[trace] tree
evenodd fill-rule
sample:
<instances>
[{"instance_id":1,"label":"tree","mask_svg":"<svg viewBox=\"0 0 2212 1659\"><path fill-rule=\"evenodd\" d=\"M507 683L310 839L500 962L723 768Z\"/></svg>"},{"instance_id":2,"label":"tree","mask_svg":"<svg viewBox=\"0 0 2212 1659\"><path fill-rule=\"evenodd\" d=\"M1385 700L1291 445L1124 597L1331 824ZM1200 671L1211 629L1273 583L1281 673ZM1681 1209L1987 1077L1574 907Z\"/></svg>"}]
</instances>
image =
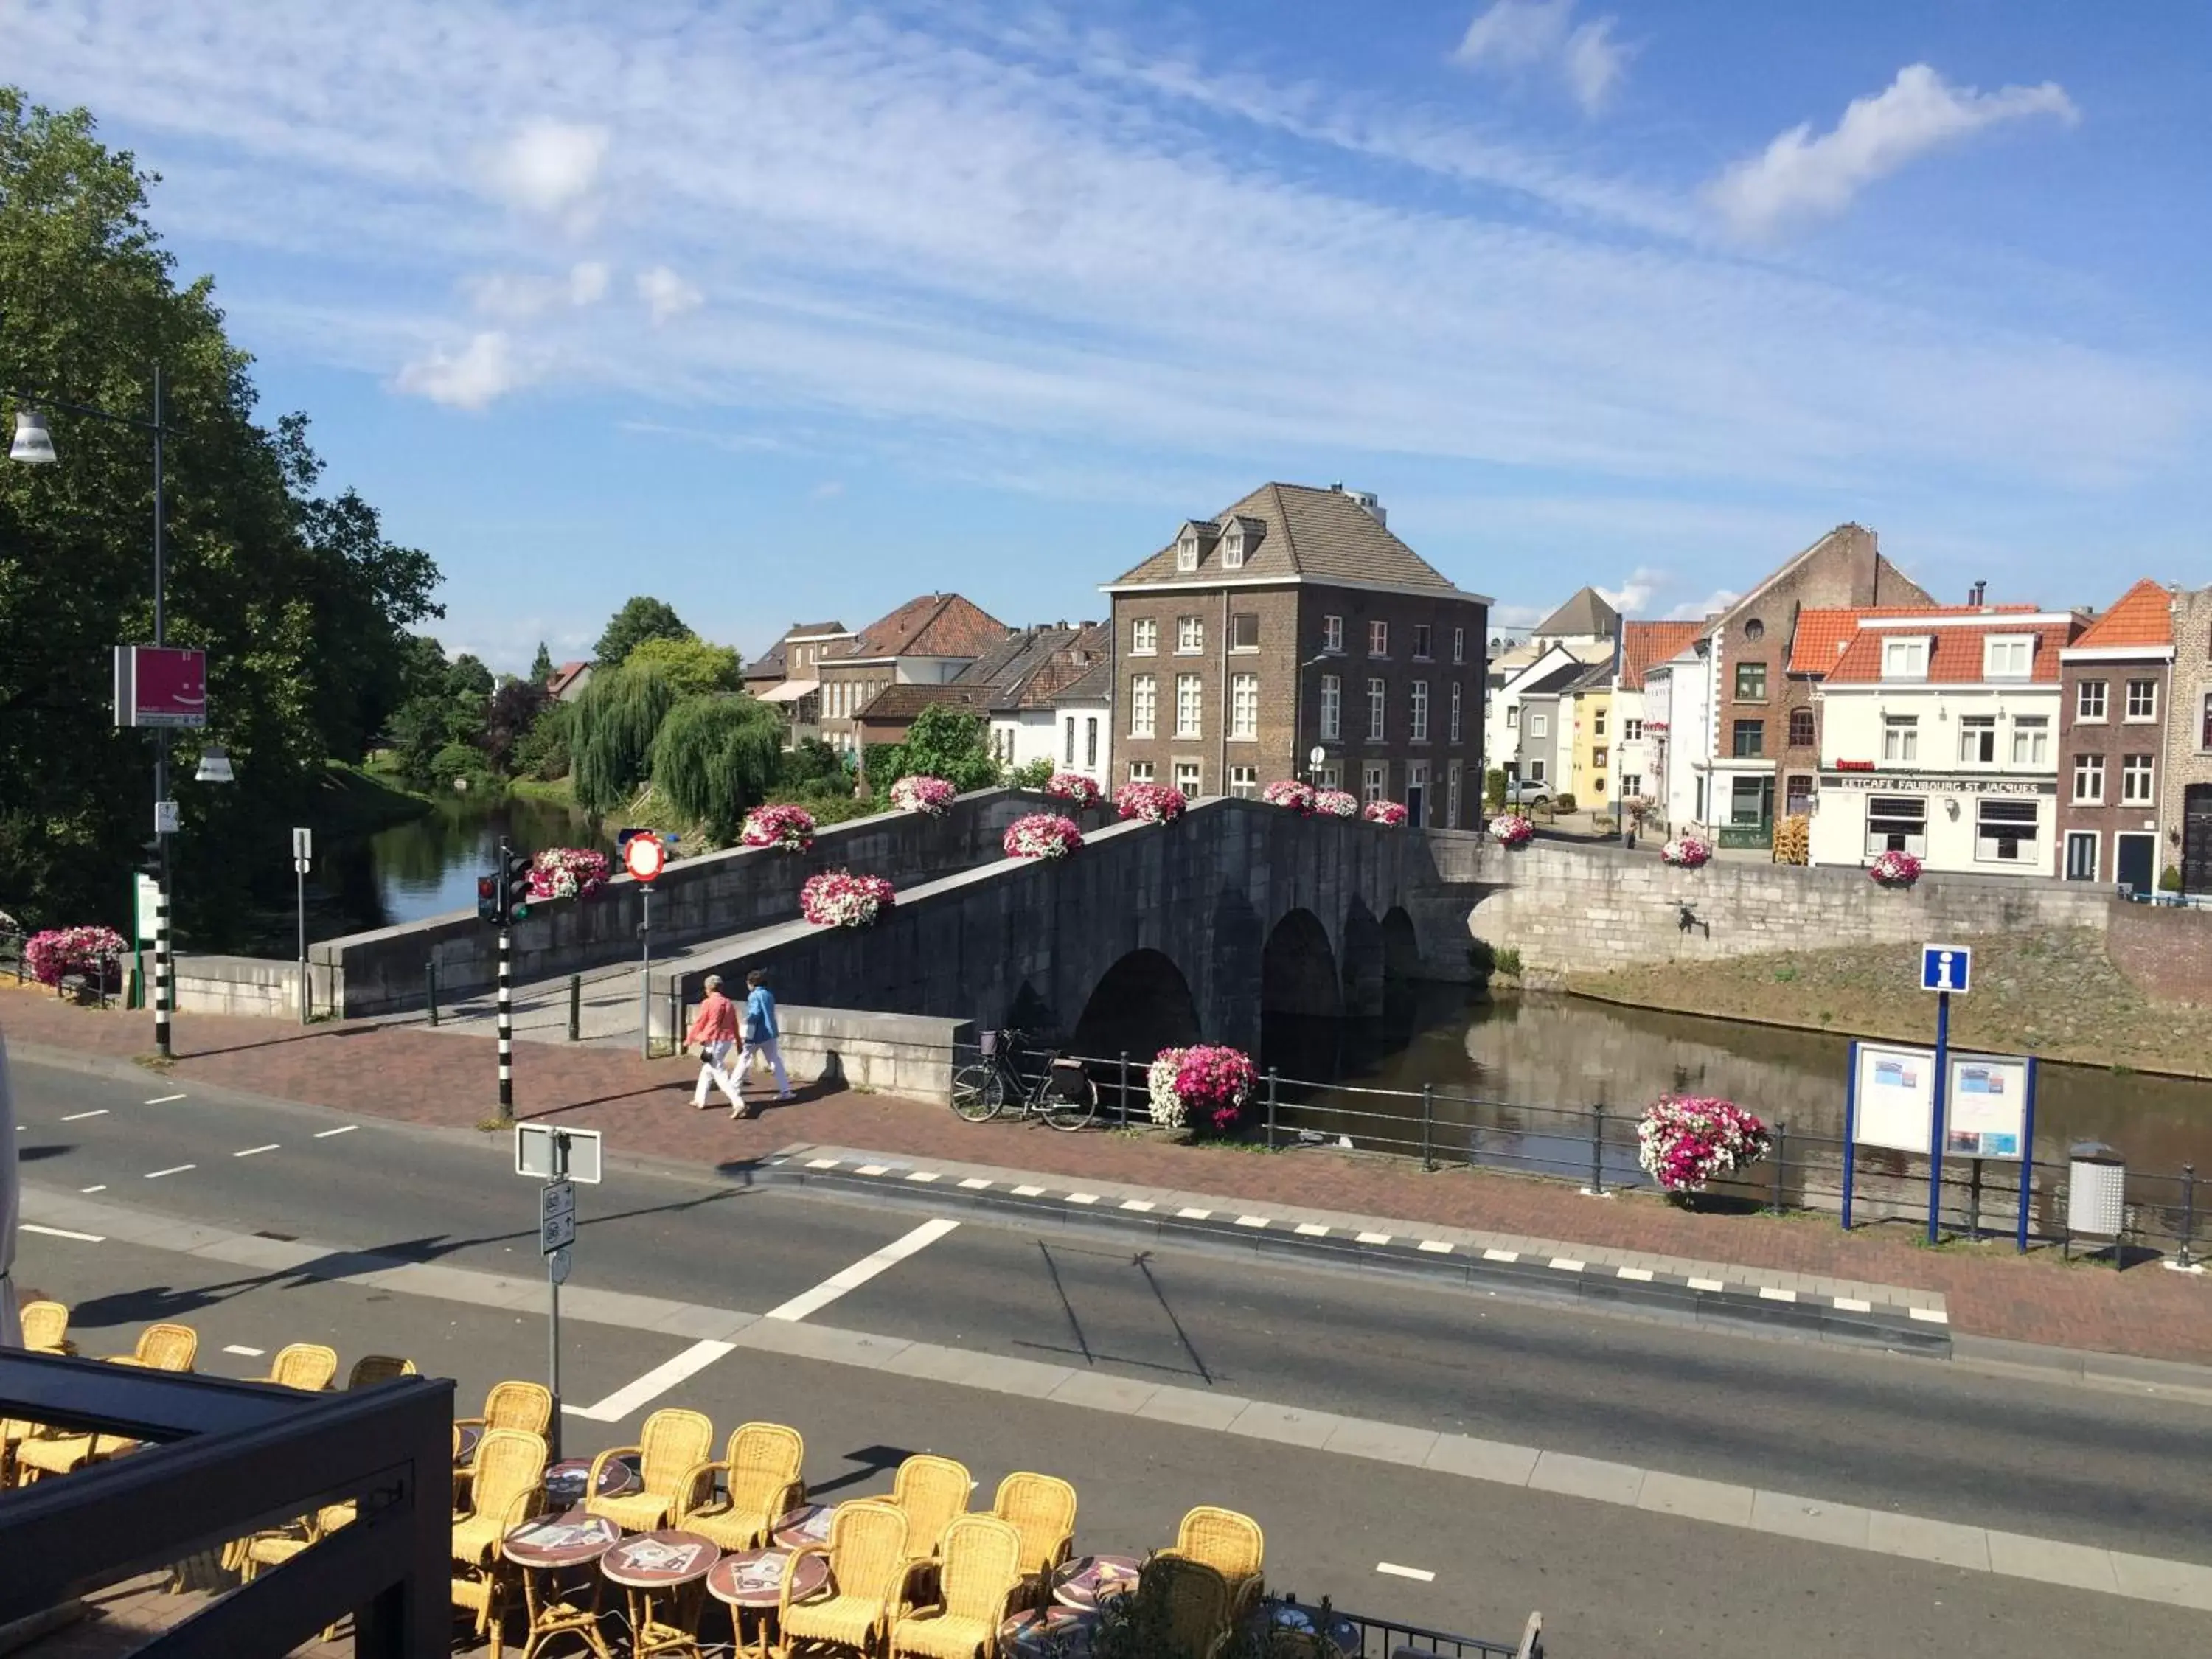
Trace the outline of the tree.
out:
<instances>
[{"instance_id":1,"label":"tree","mask_svg":"<svg viewBox=\"0 0 2212 1659\"><path fill-rule=\"evenodd\" d=\"M566 777L571 770L571 745L575 704L556 701L546 701L524 737L517 744L513 760L514 773L547 781Z\"/></svg>"},{"instance_id":2,"label":"tree","mask_svg":"<svg viewBox=\"0 0 2212 1659\"><path fill-rule=\"evenodd\" d=\"M871 765L869 783L879 791L901 776L921 775L943 777L962 792L990 787L1000 782L1001 768L989 750L988 726L979 715L939 704L927 707L913 720L904 740L895 747L891 770L881 776Z\"/></svg>"},{"instance_id":3,"label":"tree","mask_svg":"<svg viewBox=\"0 0 2212 1659\"><path fill-rule=\"evenodd\" d=\"M851 771L841 753L817 737L802 739L783 755L777 782L779 791L798 794L851 794L853 780Z\"/></svg>"},{"instance_id":4,"label":"tree","mask_svg":"<svg viewBox=\"0 0 2212 1659\"><path fill-rule=\"evenodd\" d=\"M1007 777L1007 781L1018 789L1040 790L1058 769L1050 757L1040 757L1036 760L1012 769Z\"/></svg>"},{"instance_id":5,"label":"tree","mask_svg":"<svg viewBox=\"0 0 2212 1659\"><path fill-rule=\"evenodd\" d=\"M620 666L638 645L649 639L687 640L692 635L670 605L658 599L635 595L611 618L595 648L595 659L603 671Z\"/></svg>"},{"instance_id":6,"label":"tree","mask_svg":"<svg viewBox=\"0 0 2212 1659\"><path fill-rule=\"evenodd\" d=\"M651 775L652 748L662 720L678 699L665 674L649 665L628 665L595 674L575 704L570 750L574 796L579 805L594 814L605 814L623 806Z\"/></svg>"},{"instance_id":7,"label":"tree","mask_svg":"<svg viewBox=\"0 0 2212 1659\"><path fill-rule=\"evenodd\" d=\"M729 647L714 645L694 636L674 638L657 636L641 641L624 660L628 664L649 664L665 674L681 695L690 696L737 691L742 689L742 663L737 653Z\"/></svg>"},{"instance_id":8,"label":"tree","mask_svg":"<svg viewBox=\"0 0 2212 1659\"><path fill-rule=\"evenodd\" d=\"M543 687L550 683L556 671L547 644L542 640L538 646L528 678L532 684Z\"/></svg>"},{"instance_id":9,"label":"tree","mask_svg":"<svg viewBox=\"0 0 2212 1659\"><path fill-rule=\"evenodd\" d=\"M651 769L656 793L686 817L699 823L715 842L732 842L745 813L767 797L778 775L783 726L774 709L747 696L695 696L677 702L663 720L652 748Z\"/></svg>"},{"instance_id":10,"label":"tree","mask_svg":"<svg viewBox=\"0 0 2212 1659\"><path fill-rule=\"evenodd\" d=\"M539 717L547 700L544 682L508 678L492 692L484 720L481 742L485 757L495 771L508 775L517 769L516 758L521 744Z\"/></svg>"}]
</instances>

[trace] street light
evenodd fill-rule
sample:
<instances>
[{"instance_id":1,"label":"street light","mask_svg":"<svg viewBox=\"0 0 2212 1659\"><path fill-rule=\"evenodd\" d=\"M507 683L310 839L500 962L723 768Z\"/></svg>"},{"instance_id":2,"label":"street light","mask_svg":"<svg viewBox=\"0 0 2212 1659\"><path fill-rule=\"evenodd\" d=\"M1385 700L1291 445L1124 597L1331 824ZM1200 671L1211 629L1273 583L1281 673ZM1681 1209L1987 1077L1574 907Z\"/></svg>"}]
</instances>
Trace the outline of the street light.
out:
<instances>
[{"instance_id":1,"label":"street light","mask_svg":"<svg viewBox=\"0 0 2212 1659\"><path fill-rule=\"evenodd\" d=\"M219 746L211 746L203 750L195 775L195 781L204 783L228 783L235 781L233 765L226 750Z\"/></svg>"},{"instance_id":2,"label":"street light","mask_svg":"<svg viewBox=\"0 0 2212 1659\"><path fill-rule=\"evenodd\" d=\"M1294 672L1293 723L1293 739L1291 746L1291 767L1294 776L1302 757L1308 760L1309 781L1318 782L1319 763L1311 762L1310 757L1302 756L1303 686L1305 670L1341 654L1325 650L1296 665Z\"/></svg>"},{"instance_id":3,"label":"street light","mask_svg":"<svg viewBox=\"0 0 2212 1659\"><path fill-rule=\"evenodd\" d=\"M16 412L15 436L10 447L9 458L12 461L27 465L45 465L56 463L58 456L43 415L37 409L26 406Z\"/></svg>"}]
</instances>

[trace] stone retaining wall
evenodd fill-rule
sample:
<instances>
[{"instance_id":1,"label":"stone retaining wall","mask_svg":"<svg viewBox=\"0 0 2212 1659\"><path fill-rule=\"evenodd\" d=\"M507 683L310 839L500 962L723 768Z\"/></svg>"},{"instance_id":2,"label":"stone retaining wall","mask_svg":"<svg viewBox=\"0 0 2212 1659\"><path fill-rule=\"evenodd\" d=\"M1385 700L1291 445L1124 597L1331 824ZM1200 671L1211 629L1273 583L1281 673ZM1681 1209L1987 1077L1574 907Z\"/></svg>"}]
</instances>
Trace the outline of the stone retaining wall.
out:
<instances>
[{"instance_id":1,"label":"stone retaining wall","mask_svg":"<svg viewBox=\"0 0 2212 1659\"><path fill-rule=\"evenodd\" d=\"M2107 953L2113 964L2145 994L2154 999L2201 1004L2212 1000L2212 909L2136 903L2115 897L2108 900Z\"/></svg>"}]
</instances>

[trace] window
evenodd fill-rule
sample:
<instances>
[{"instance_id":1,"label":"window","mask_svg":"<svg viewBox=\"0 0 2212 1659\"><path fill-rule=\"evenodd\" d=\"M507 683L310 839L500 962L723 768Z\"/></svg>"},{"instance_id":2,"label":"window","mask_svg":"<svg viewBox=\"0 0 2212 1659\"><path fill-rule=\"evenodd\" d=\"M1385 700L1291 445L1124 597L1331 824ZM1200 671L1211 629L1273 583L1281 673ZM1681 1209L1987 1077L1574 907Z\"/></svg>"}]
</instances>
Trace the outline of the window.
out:
<instances>
[{"instance_id":1,"label":"window","mask_svg":"<svg viewBox=\"0 0 2212 1659\"><path fill-rule=\"evenodd\" d=\"M1179 539L1177 545L1177 570L1185 572L1195 570L1198 564L1199 546L1195 533L1187 533Z\"/></svg>"},{"instance_id":2,"label":"window","mask_svg":"<svg viewBox=\"0 0 2212 1659\"><path fill-rule=\"evenodd\" d=\"M1197 762L1176 762L1175 765L1175 786L1188 799L1195 799L1200 792L1200 768Z\"/></svg>"},{"instance_id":3,"label":"window","mask_svg":"<svg viewBox=\"0 0 2212 1659\"><path fill-rule=\"evenodd\" d=\"M2078 721L2100 721L2106 720L2108 683L2101 679L2083 679L2077 684L2075 717Z\"/></svg>"},{"instance_id":4,"label":"window","mask_svg":"<svg viewBox=\"0 0 2212 1659\"><path fill-rule=\"evenodd\" d=\"M1516 703L1508 706L1505 711L1505 724L1508 730L1516 729L1519 726L1520 707Z\"/></svg>"},{"instance_id":5,"label":"window","mask_svg":"<svg viewBox=\"0 0 2212 1659\"><path fill-rule=\"evenodd\" d=\"M1341 681L1338 676L1323 676L1321 681L1320 735L1324 739L1334 740L1340 738L1341 720Z\"/></svg>"},{"instance_id":6,"label":"window","mask_svg":"<svg viewBox=\"0 0 2212 1659\"><path fill-rule=\"evenodd\" d=\"M1456 626L1453 631L1453 645L1452 661L1455 664L1463 664L1465 660L1465 628Z\"/></svg>"},{"instance_id":7,"label":"window","mask_svg":"<svg viewBox=\"0 0 2212 1659\"><path fill-rule=\"evenodd\" d=\"M1923 798L1874 796L1869 799L1865 852L1868 856L1876 856L1886 851L1899 851L1919 856L1925 855L1927 801Z\"/></svg>"},{"instance_id":8,"label":"window","mask_svg":"<svg viewBox=\"0 0 2212 1659\"><path fill-rule=\"evenodd\" d=\"M1532 738L1543 739L1548 737L1548 714L1541 711L1531 711L1528 724L1527 735Z\"/></svg>"},{"instance_id":9,"label":"window","mask_svg":"<svg viewBox=\"0 0 2212 1659\"><path fill-rule=\"evenodd\" d=\"M2124 805L2150 805L2154 797L2154 757L2148 754L2125 755L2122 764L2121 800Z\"/></svg>"},{"instance_id":10,"label":"window","mask_svg":"<svg viewBox=\"0 0 2212 1659\"><path fill-rule=\"evenodd\" d=\"M1415 624L1413 629L1413 656L1417 659L1426 659L1431 657L1432 629L1430 624Z\"/></svg>"},{"instance_id":11,"label":"window","mask_svg":"<svg viewBox=\"0 0 2212 1659\"><path fill-rule=\"evenodd\" d=\"M1534 758L1527 763L1527 781L1532 784L1541 785L1546 779L1546 762L1540 758Z\"/></svg>"},{"instance_id":12,"label":"window","mask_svg":"<svg viewBox=\"0 0 2212 1659\"><path fill-rule=\"evenodd\" d=\"M1811 810L1814 793L1814 780L1809 775L1792 774L1786 779L1784 811L1787 816L1796 817L1808 814Z\"/></svg>"},{"instance_id":13,"label":"window","mask_svg":"<svg viewBox=\"0 0 2212 1659\"><path fill-rule=\"evenodd\" d=\"M1177 676L1176 689L1176 735L1179 738L1194 738L1202 734L1201 708L1201 679L1196 674Z\"/></svg>"},{"instance_id":14,"label":"window","mask_svg":"<svg viewBox=\"0 0 2212 1659\"><path fill-rule=\"evenodd\" d=\"M1429 775L1429 763L1423 761L1407 762L1406 771L1405 803L1408 811L1408 824L1414 828L1420 828L1426 820L1426 795Z\"/></svg>"},{"instance_id":15,"label":"window","mask_svg":"<svg viewBox=\"0 0 2212 1659\"><path fill-rule=\"evenodd\" d=\"M1745 662L1735 665L1735 700L1749 702L1765 702L1767 695L1767 665L1763 662Z\"/></svg>"},{"instance_id":16,"label":"window","mask_svg":"<svg viewBox=\"0 0 2212 1659\"><path fill-rule=\"evenodd\" d=\"M2064 878L2070 881L2094 882L2097 876L2100 837L2096 833L2075 831L2067 834L2065 849Z\"/></svg>"},{"instance_id":17,"label":"window","mask_svg":"<svg viewBox=\"0 0 2212 1659\"><path fill-rule=\"evenodd\" d=\"M1607 764L1608 750L1605 746L1598 746L1593 749L1592 764L1594 769L1602 769Z\"/></svg>"},{"instance_id":18,"label":"window","mask_svg":"<svg viewBox=\"0 0 2212 1659\"><path fill-rule=\"evenodd\" d=\"M1911 715L1886 715L1883 723L1882 759L1886 762L1917 763L1917 719Z\"/></svg>"},{"instance_id":19,"label":"window","mask_svg":"<svg viewBox=\"0 0 2212 1659\"><path fill-rule=\"evenodd\" d=\"M2034 637L2027 635L1986 637L1984 641L1984 675L1985 678L2025 678L2030 674Z\"/></svg>"},{"instance_id":20,"label":"window","mask_svg":"<svg viewBox=\"0 0 2212 1659\"><path fill-rule=\"evenodd\" d=\"M1223 562L1225 568L1240 568L1244 565L1246 556L1246 543L1244 534L1241 527L1231 528L1223 541Z\"/></svg>"},{"instance_id":21,"label":"window","mask_svg":"<svg viewBox=\"0 0 2212 1659\"><path fill-rule=\"evenodd\" d=\"M1257 651L1260 645L1260 617L1256 612L1233 613L1230 618L1231 632L1231 647L1232 651L1243 652Z\"/></svg>"},{"instance_id":22,"label":"window","mask_svg":"<svg viewBox=\"0 0 2212 1659\"><path fill-rule=\"evenodd\" d=\"M1764 720L1758 719L1738 719L1732 722L1732 755L1735 757L1757 757L1764 755Z\"/></svg>"},{"instance_id":23,"label":"window","mask_svg":"<svg viewBox=\"0 0 2212 1659\"><path fill-rule=\"evenodd\" d=\"M1772 779L1767 776L1735 776L1731 781L1730 809L1730 824L1739 826L1756 826L1765 823L1771 817Z\"/></svg>"},{"instance_id":24,"label":"window","mask_svg":"<svg viewBox=\"0 0 2212 1659\"><path fill-rule=\"evenodd\" d=\"M1762 620L1755 617L1747 620L1744 629L1746 638L1753 642L1756 642L1763 639L1765 632L1765 625Z\"/></svg>"},{"instance_id":25,"label":"window","mask_svg":"<svg viewBox=\"0 0 2212 1659\"><path fill-rule=\"evenodd\" d=\"M1334 763L1325 765L1319 769L1315 780L1318 787L1332 789L1340 787L1340 767Z\"/></svg>"},{"instance_id":26,"label":"window","mask_svg":"<svg viewBox=\"0 0 2212 1659\"><path fill-rule=\"evenodd\" d=\"M1256 739L1259 699L1259 676L1241 672L1231 678L1231 723L1229 735L1232 739Z\"/></svg>"},{"instance_id":27,"label":"window","mask_svg":"<svg viewBox=\"0 0 2212 1659\"><path fill-rule=\"evenodd\" d=\"M1158 630L1157 619L1141 618L1133 620L1131 630L1131 655L1152 655L1157 653Z\"/></svg>"},{"instance_id":28,"label":"window","mask_svg":"<svg viewBox=\"0 0 2212 1659\"><path fill-rule=\"evenodd\" d=\"M1641 718L1625 718L1623 722L1622 737L1623 743L1633 743L1641 741L1644 734L1644 722Z\"/></svg>"},{"instance_id":29,"label":"window","mask_svg":"<svg viewBox=\"0 0 2212 1659\"><path fill-rule=\"evenodd\" d=\"M1177 620L1176 651L1178 654L1201 654L1204 648L1204 625L1202 618L1196 617L1181 617Z\"/></svg>"},{"instance_id":30,"label":"window","mask_svg":"<svg viewBox=\"0 0 2212 1659\"><path fill-rule=\"evenodd\" d=\"M2039 830L2039 807L2036 802L2009 799L1982 799L1977 805L1975 858L1981 861L2021 861L2033 859Z\"/></svg>"},{"instance_id":31,"label":"window","mask_svg":"<svg viewBox=\"0 0 2212 1659\"><path fill-rule=\"evenodd\" d=\"M1427 681L1413 681L1410 688L1410 741L1424 744L1428 741L1430 691Z\"/></svg>"},{"instance_id":32,"label":"window","mask_svg":"<svg viewBox=\"0 0 2212 1659\"><path fill-rule=\"evenodd\" d=\"M2106 757L2098 754L2078 754L2075 757L2073 775L2073 799L2075 804L2097 805L2103 803L2105 786Z\"/></svg>"},{"instance_id":33,"label":"window","mask_svg":"<svg viewBox=\"0 0 2212 1659\"><path fill-rule=\"evenodd\" d=\"M1814 747L1817 742L1814 711L1809 708L1798 708L1790 711L1789 718L1789 745L1796 748Z\"/></svg>"},{"instance_id":34,"label":"window","mask_svg":"<svg viewBox=\"0 0 2212 1659\"><path fill-rule=\"evenodd\" d=\"M2126 682L2124 719L2130 721L2148 721L2155 719L2157 711L2157 681L2150 678L2131 678Z\"/></svg>"},{"instance_id":35,"label":"window","mask_svg":"<svg viewBox=\"0 0 2212 1659\"><path fill-rule=\"evenodd\" d=\"M1601 738L1606 735L1607 711L1601 706L1593 710L1593 737Z\"/></svg>"},{"instance_id":36,"label":"window","mask_svg":"<svg viewBox=\"0 0 2212 1659\"><path fill-rule=\"evenodd\" d=\"M2207 693L2204 698L2200 732L2200 750L2212 751L2212 693Z\"/></svg>"},{"instance_id":37,"label":"window","mask_svg":"<svg viewBox=\"0 0 2212 1659\"><path fill-rule=\"evenodd\" d=\"M1384 799L1387 785L1387 765L1381 763L1368 763L1363 767L1363 799L1365 803L1370 804Z\"/></svg>"},{"instance_id":38,"label":"window","mask_svg":"<svg viewBox=\"0 0 2212 1659\"><path fill-rule=\"evenodd\" d=\"M1621 780L1621 789L1624 799L1632 799L1641 795L1643 781L1640 774L1623 774Z\"/></svg>"},{"instance_id":39,"label":"window","mask_svg":"<svg viewBox=\"0 0 2212 1659\"><path fill-rule=\"evenodd\" d=\"M1073 769L1076 755L1076 721L1073 715L1066 717L1065 723L1064 766Z\"/></svg>"},{"instance_id":40,"label":"window","mask_svg":"<svg viewBox=\"0 0 2212 1659\"><path fill-rule=\"evenodd\" d=\"M1085 769L1095 772L1098 764L1099 720L1092 715L1085 720Z\"/></svg>"},{"instance_id":41,"label":"window","mask_svg":"<svg viewBox=\"0 0 2212 1659\"><path fill-rule=\"evenodd\" d=\"M1341 616L1329 615L1323 617L1322 650L1340 653L1344 648L1344 620Z\"/></svg>"},{"instance_id":42,"label":"window","mask_svg":"<svg viewBox=\"0 0 2212 1659\"><path fill-rule=\"evenodd\" d=\"M1996 720L1994 716L1964 716L1960 720L1960 763L1972 765L1993 763L1996 757Z\"/></svg>"},{"instance_id":43,"label":"window","mask_svg":"<svg viewBox=\"0 0 2212 1659\"><path fill-rule=\"evenodd\" d=\"M1370 656L1387 656L1389 653L1389 632L1387 621L1373 621L1369 623L1368 652Z\"/></svg>"},{"instance_id":44,"label":"window","mask_svg":"<svg viewBox=\"0 0 2212 1659\"><path fill-rule=\"evenodd\" d=\"M1230 794L1239 798L1250 799L1256 795L1258 787L1256 767L1248 765L1233 767L1230 770Z\"/></svg>"},{"instance_id":45,"label":"window","mask_svg":"<svg viewBox=\"0 0 2212 1659\"><path fill-rule=\"evenodd\" d=\"M1130 732L1133 738L1149 738L1154 735L1157 708L1157 683L1154 676L1148 674L1133 676L1130 690Z\"/></svg>"},{"instance_id":46,"label":"window","mask_svg":"<svg viewBox=\"0 0 2212 1659\"><path fill-rule=\"evenodd\" d=\"M1449 722L1449 741L1455 744L1461 740L1462 727L1462 685L1455 681L1450 686Z\"/></svg>"},{"instance_id":47,"label":"window","mask_svg":"<svg viewBox=\"0 0 2212 1659\"><path fill-rule=\"evenodd\" d=\"M2048 757L2049 720L2047 716L2014 716L2010 760L2016 766L2039 766L2045 763Z\"/></svg>"},{"instance_id":48,"label":"window","mask_svg":"<svg viewBox=\"0 0 2212 1659\"><path fill-rule=\"evenodd\" d=\"M1386 683L1381 678L1370 678L1367 683L1368 708L1368 724L1367 738L1370 741L1382 741L1385 734L1386 705Z\"/></svg>"},{"instance_id":49,"label":"window","mask_svg":"<svg viewBox=\"0 0 2212 1659\"><path fill-rule=\"evenodd\" d=\"M1923 679L1926 678L1929 642L1925 638L1885 639L1882 652L1882 678L1887 679Z\"/></svg>"},{"instance_id":50,"label":"window","mask_svg":"<svg viewBox=\"0 0 2212 1659\"><path fill-rule=\"evenodd\" d=\"M1155 772L1153 763L1133 761L1128 763L1127 773L1129 782L1149 782L1154 781Z\"/></svg>"}]
</instances>

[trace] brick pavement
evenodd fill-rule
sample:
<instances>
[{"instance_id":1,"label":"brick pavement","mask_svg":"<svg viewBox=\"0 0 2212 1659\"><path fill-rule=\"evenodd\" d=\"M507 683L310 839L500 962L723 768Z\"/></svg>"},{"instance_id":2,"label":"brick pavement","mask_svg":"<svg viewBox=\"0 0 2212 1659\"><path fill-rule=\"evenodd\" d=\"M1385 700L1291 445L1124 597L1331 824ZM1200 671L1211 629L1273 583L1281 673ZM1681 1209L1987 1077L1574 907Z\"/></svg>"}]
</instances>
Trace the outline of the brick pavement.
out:
<instances>
[{"instance_id":1,"label":"brick pavement","mask_svg":"<svg viewBox=\"0 0 2212 1659\"><path fill-rule=\"evenodd\" d=\"M800 1101L735 1123L718 1107L695 1113L687 1104L696 1062L652 1060L595 1044L552 1048L530 1043L516 1054L518 1115L604 1129L620 1152L734 1170L793 1142L809 1141L1350 1212L1942 1292L1955 1333L2157 1358L2212 1364L2212 1277L2059 1261L2050 1251L2017 1258L2005 1243L1926 1249L1902 1224L1842 1232L1831 1218L1699 1214L1639 1194L1589 1200L1565 1183L1485 1170L1422 1171L1394 1159L1313 1151L1270 1157L1231 1148L1178 1146L1146 1135L1061 1135L1033 1123L963 1124L946 1110L876 1095L802 1090ZM452 1127L470 1127L491 1114L496 1091L491 1045L397 1025L352 1023L301 1028L255 1017L179 1016L175 1077L373 1115ZM150 1050L149 1017L71 1007L34 988L0 988L0 1025L13 1041L131 1060Z\"/></svg>"}]
</instances>

